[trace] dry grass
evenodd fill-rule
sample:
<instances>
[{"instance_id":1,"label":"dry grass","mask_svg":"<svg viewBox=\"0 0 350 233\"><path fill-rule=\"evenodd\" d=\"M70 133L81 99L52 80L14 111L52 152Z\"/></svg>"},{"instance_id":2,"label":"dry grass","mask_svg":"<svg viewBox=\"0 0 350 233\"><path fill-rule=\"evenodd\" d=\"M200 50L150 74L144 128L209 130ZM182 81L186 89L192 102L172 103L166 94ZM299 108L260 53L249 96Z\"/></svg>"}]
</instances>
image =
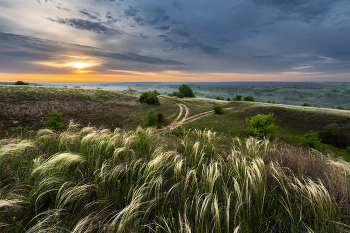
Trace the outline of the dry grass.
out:
<instances>
[{"instance_id":1,"label":"dry grass","mask_svg":"<svg viewBox=\"0 0 350 233\"><path fill-rule=\"evenodd\" d=\"M81 128L72 122L65 132L57 133L50 130L41 130L32 141L8 140L0 142L0 159L5 169L0 169L0 231L6 232L219 232L346 232L349 221L349 178L350 166L346 162L329 158L314 150L310 150L253 138L229 138L209 130L204 131L196 130L159 134L153 129L131 131L125 132L119 129L112 131L91 127Z\"/></svg>"}]
</instances>

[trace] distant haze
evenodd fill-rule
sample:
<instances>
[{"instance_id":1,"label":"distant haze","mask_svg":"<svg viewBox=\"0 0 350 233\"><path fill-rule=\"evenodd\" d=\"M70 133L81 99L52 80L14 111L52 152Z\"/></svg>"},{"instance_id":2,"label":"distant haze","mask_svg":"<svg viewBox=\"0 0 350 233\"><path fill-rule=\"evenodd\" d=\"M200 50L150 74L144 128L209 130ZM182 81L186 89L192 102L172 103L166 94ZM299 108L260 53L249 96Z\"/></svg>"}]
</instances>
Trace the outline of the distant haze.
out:
<instances>
[{"instance_id":1,"label":"distant haze","mask_svg":"<svg viewBox=\"0 0 350 233\"><path fill-rule=\"evenodd\" d=\"M350 81L350 4L349 0L219 0L215 1L173 0L168 1L152 0L147 1L135 0L26 0L0 0L0 81L69 82L201 82L224 81Z\"/></svg>"}]
</instances>

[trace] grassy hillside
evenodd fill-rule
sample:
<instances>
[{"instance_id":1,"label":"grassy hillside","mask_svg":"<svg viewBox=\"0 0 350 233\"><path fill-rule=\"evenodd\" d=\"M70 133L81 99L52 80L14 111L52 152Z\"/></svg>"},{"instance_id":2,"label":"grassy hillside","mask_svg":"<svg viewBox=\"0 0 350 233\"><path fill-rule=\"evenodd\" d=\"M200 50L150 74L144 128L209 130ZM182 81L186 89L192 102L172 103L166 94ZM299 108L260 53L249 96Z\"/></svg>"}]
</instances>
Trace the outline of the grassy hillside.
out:
<instances>
[{"instance_id":1,"label":"grassy hillside","mask_svg":"<svg viewBox=\"0 0 350 233\"><path fill-rule=\"evenodd\" d=\"M72 119L76 122L85 125L108 128L113 130L117 127L125 129L134 129L142 123L147 112L150 108L154 108L156 112L163 113L166 120L165 124L169 124L172 118L175 118L178 113L178 107L174 102L167 99L160 99L162 105L156 106L152 106L141 104L137 102L139 95L138 93L126 91L116 91L89 89L71 88L40 87L26 86L0 86L0 130L5 131L9 131L14 130L19 127L25 127L37 130L41 128L48 114L53 109L63 113L63 120L66 124Z\"/></svg>"},{"instance_id":2,"label":"grassy hillside","mask_svg":"<svg viewBox=\"0 0 350 233\"><path fill-rule=\"evenodd\" d=\"M344 128L349 127L350 111L247 102L233 102L202 99L180 99L161 96L159 106L146 105L136 102L140 93L85 89L0 86L1 123L0 152L0 232L18 233L31 232L230 232L254 233L259 232L350 232L350 165L337 156L345 156L345 150L321 144L316 150L299 145L301 136L310 130L321 130L330 123L336 123ZM275 114L278 131L271 142L245 136L246 119L259 113L266 114L270 112ZM47 114L53 108L62 112L66 123L70 119L74 119L65 131L55 131L41 128ZM163 113L169 126L161 129L137 127L143 122L147 111L151 108ZM20 130L28 125L34 130L24 135L10 134L8 130ZM213 114L212 103L220 103L225 107L222 115ZM112 124L115 119L120 120L120 129Z\"/></svg>"},{"instance_id":3,"label":"grassy hillside","mask_svg":"<svg viewBox=\"0 0 350 233\"><path fill-rule=\"evenodd\" d=\"M230 138L210 131L183 131L179 134L170 132L158 134L151 129L145 130L140 128L132 132L102 130L90 127L80 129L72 123L66 131L59 134L45 128L28 140L9 139L0 141L0 232L182 232L347 232L349 221L350 165L342 160L330 159L315 151L298 148L278 143L270 143L266 140Z\"/></svg>"}]
</instances>

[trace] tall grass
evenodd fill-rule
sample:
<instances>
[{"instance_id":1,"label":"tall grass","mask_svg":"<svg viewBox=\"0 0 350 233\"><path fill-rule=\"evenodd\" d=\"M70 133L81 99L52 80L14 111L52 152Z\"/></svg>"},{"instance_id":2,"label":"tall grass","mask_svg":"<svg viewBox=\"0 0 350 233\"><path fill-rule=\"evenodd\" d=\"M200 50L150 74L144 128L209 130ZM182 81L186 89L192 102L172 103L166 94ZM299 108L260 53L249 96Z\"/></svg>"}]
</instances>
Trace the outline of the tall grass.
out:
<instances>
[{"instance_id":1,"label":"tall grass","mask_svg":"<svg viewBox=\"0 0 350 233\"><path fill-rule=\"evenodd\" d=\"M71 123L66 131L59 133L48 130L40 130L32 140L4 140L0 142L0 232L193 232L197 233L210 232L347 232L349 222L349 181L350 165L342 160L334 160L320 154L316 151L303 149L281 144L273 144L266 140L227 138L209 130L202 131L192 130L175 134L171 133L156 134L154 130L140 128L132 132L124 132L118 129L112 131L90 127L82 128Z\"/></svg>"}]
</instances>

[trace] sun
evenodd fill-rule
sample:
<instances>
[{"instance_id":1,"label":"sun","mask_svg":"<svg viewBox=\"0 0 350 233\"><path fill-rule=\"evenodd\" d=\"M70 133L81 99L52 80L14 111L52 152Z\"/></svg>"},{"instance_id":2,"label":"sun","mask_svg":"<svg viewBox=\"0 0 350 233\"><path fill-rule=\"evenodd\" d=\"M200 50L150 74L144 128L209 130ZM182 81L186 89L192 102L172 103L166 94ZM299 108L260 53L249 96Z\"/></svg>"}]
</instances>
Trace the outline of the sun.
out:
<instances>
[{"instance_id":1,"label":"sun","mask_svg":"<svg viewBox=\"0 0 350 233\"><path fill-rule=\"evenodd\" d=\"M76 68L81 69L89 65L89 64L77 62L75 63L71 63L69 64Z\"/></svg>"}]
</instances>

